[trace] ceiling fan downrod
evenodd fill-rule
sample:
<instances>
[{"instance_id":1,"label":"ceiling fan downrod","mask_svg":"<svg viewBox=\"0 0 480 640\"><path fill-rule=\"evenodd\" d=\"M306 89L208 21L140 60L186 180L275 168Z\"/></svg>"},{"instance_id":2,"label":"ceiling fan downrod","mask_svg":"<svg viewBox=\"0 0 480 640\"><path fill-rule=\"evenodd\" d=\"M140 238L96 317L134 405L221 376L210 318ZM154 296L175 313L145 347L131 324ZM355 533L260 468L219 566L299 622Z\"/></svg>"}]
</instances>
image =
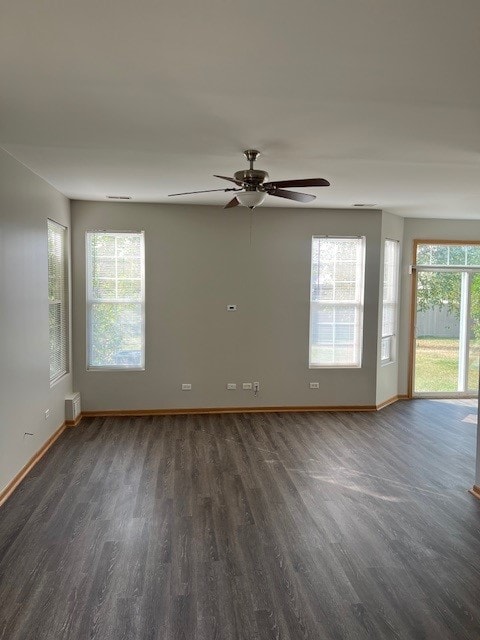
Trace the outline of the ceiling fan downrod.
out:
<instances>
[{"instance_id":1,"label":"ceiling fan downrod","mask_svg":"<svg viewBox=\"0 0 480 640\"><path fill-rule=\"evenodd\" d=\"M247 191L256 191L269 176L267 172L262 170L254 169L254 163L260 154L259 150L252 149L244 150L244 154L247 160L250 164L250 168L246 170L242 170L235 172L234 176L237 181L243 184L244 189Z\"/></svg>"},{"instance_id":2,"label":"ceiling fan downrod","mask_svg":"<svg viewBox=\"0 0 480 640\"><path fill-rule=\"evenodd\" d=\"M254 149L244 150L244 155L249 162L250 164L250 170L253 170L253 164L261 153L257 150Z\"/></svg>"}]
</instances>

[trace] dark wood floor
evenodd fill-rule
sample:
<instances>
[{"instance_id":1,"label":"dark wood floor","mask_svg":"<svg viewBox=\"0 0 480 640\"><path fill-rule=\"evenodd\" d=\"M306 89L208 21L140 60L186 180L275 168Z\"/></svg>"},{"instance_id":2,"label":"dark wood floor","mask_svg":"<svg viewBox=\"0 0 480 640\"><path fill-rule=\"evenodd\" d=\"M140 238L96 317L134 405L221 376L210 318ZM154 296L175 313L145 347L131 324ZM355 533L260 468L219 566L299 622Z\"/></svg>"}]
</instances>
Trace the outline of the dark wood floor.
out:
<instances>
[{"instance_id":1,"label":"dark wood floor","mask_svg":"<svg viewBox=\"0 0 480 640\"><path fill-rule=\"evenodd\" d=\"M350 413L257 414L85 419L79 427L66 431L0 511L0 636L1 640L114 639L262 640L274 638L331 640L420 639L480 639L480 503L466 492L473 483L475 429L473 404L418 400L398 403L374 414Z\"/></svg>"}]
</instances>

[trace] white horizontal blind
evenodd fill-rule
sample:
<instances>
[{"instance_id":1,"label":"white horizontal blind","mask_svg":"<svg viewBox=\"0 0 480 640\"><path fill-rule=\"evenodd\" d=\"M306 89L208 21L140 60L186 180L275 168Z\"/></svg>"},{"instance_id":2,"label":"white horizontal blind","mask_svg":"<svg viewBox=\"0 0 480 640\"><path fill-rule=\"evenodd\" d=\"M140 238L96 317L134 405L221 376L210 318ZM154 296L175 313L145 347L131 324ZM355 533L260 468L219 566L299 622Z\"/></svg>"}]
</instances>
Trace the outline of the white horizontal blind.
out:
<instances>
[{"instance_id":1,"label":"white horizontal blind","mask_svg":"<svg viewBox=\"0 0 480 640\"><path fill-rule=\"evenodd\" d=\"M68 355L69 351L68 318L68 276L66 246L67 231L65 227L49 219L47 223L48 239L48 289L49 311L49 348L50 370L50 384L53 384L68 372Z\"/></svg>"},{"instance_id":2,"label":"white horizontal blind","mask_svg":"<svg viewBox=\"0 0 480 640\"><path fill-rule=\"evenodd\" d=\"M87 233L87 365L89 369L102 369L139 370L144 369L145 355L145 338L144 251L144 232L117 232L97 231Z\"/></svg>"},{"instance_id":3,"label":"white horizontal blind","mask_svg":"<svg viewBox=\"0 0 480 640\"><path fill-rule=\"evenodd\" d=\"M399 258L399 242L386 239L384 249L384 267L383 290L382 328L381 351L381 362L385 364L394 361L395 356L396 325L398 302L398 280Z\"/></svg>"},{"instance_id":4,"label":"white horizontal blind","mask_svg":"<svg viewBox=\"0 0 480 640\"><path fill-rule=\"evenodd\" d=\"M365 237L312 237L311 297L310 302L310 338L309 361L310 367L361 367L362 353L364 281L365 259Z\"/></svg>"}]
</instances>

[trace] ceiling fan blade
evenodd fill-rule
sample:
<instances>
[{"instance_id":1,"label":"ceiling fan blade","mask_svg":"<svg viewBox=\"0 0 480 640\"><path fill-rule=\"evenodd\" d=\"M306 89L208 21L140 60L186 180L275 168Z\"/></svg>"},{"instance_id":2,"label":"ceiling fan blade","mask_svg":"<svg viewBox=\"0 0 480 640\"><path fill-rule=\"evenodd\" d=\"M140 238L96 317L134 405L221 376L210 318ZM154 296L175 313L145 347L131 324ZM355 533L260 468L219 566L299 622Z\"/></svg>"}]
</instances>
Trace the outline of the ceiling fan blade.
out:
<instances>
[{"instance_id":1,"label":"ceiling fan blade","mask_svg":"<svg viewBox=\"0 0 480 640\"><path fill-rule=\"evenodd\" d=\"M188 195L193 194L204 193L213 192L217 192L221 191L224 192L237 191L241 191L241 189L236 189L232 187L233 188L216 189L206 190L187 192L168 194L169 197L172 196Z\"/></svg>"},{"instance_id":2,"label":"ceiling fan blade","mask_svg":"<svg viewBox=\"0 0 480 640\"><path fill-rule=\"evenodd\" d=\"M301 193L289 191L281 189L268 189L267 192L270 195L280 197L305 203L313 201L317 197L314 195Z\"/></svg>"},{"instance_id":3,"label":"ceiling fan blade","mask_svg":"<svg viewBox=\"0 0 480 640\"><path fill-rule=\"evenodd\" d=\"M214 174L214 177L216 177L233 182L238 185L241 186L244 184L242 182L230 177L225 176L217 175Z\"/></svg>"},{"instance_id":4,"label":"ceiling fan blade","mask_svg":"<svg viewBox=\"0 0 480 640\"><path fill-rule=\"evenodd\" d=\"M235 207L239 205L240 204L237 198L235 197L227 203L224 207L224 209Z\"/></svg>"},{"instance_id":5,"label":"ceiling fan blade","mask_svg":"<svg viewBox=\"0 0 480 640\"><path fill-rule=\"evenodd\" d=\"M263 186L268 189L270 188L287 187L310 187L331 186L328 180L321 178L313 178L311 179L302 179L290 180L278 181L266 183Z\"/></svg>"}]
</instances>

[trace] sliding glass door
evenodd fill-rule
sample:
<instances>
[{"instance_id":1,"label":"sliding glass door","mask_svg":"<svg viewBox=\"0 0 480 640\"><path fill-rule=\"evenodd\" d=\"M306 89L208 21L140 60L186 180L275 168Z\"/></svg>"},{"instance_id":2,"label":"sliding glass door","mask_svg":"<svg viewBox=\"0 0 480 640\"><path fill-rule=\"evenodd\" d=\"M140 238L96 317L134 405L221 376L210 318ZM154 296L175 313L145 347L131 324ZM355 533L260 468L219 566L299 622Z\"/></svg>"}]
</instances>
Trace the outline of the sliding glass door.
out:
<instances>
[{"instance_id":1,"label":"sliding glass door","mask_svg":"<svg viewBox=\"0 0 480 640\"><path fill-rule=\"evenodd\" d=\"M414 395L476 395L478 388L480 345L480 245L440 244L418 243L416 248L415 283L415 306L413 388Z\"/></svg>"}]
</instances>

